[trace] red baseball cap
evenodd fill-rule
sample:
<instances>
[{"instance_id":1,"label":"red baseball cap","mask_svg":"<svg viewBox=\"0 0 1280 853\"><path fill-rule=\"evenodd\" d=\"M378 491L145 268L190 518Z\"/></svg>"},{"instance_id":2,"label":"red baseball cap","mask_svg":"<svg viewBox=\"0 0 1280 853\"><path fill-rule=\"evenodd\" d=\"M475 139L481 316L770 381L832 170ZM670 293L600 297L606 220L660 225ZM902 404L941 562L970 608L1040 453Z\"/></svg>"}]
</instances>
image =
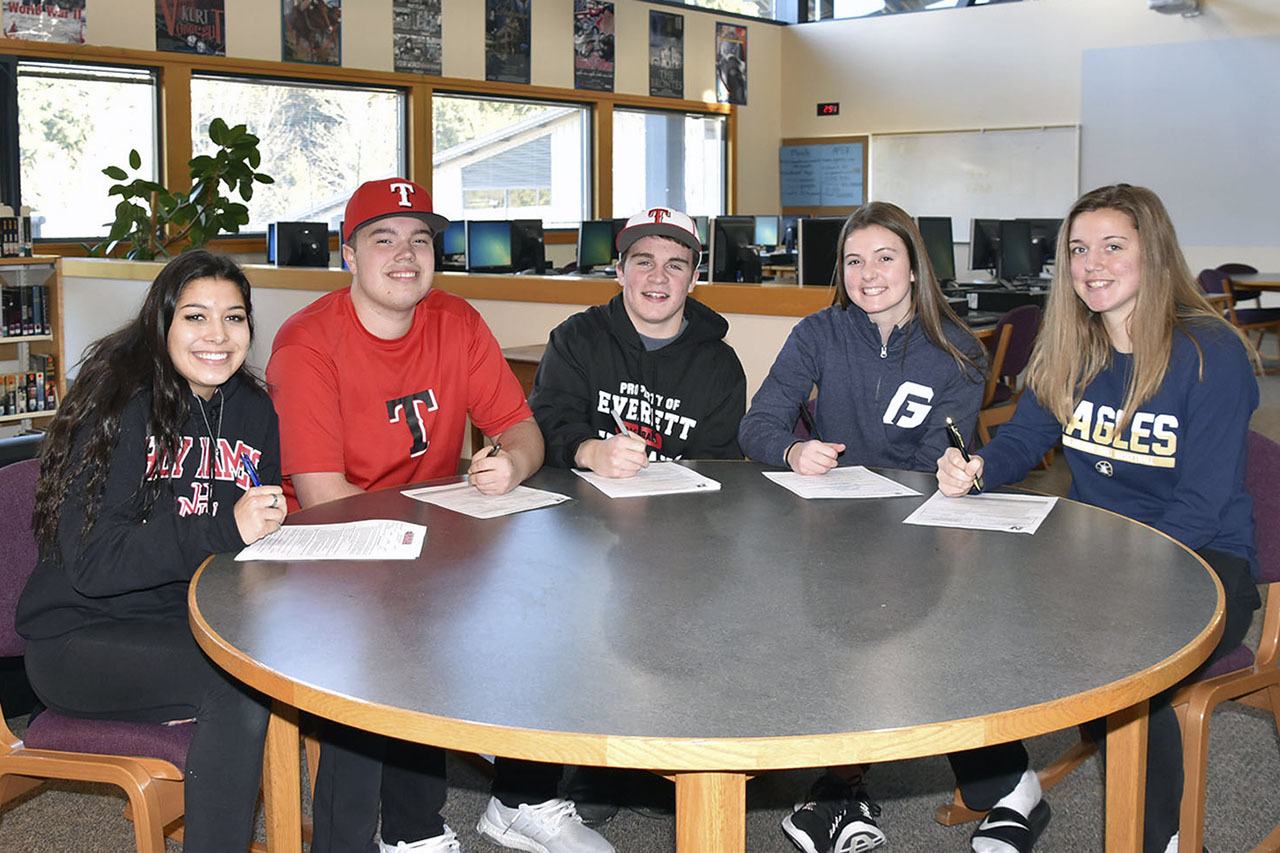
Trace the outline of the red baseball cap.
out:
<instances>
[{"instance_id":1,"label":"red baseball cap","mask_svg":"<svg viewBox=\"0 0 1280 853\"><path fill-rule=\"evenodd\" d=\"M358 187L346 205L343 224L343 243L350 242L352 235L362 226L379 219L397 216L409 216L422 219L428 224L434 234L441 234L449 225L448 219L434 212L430 194L421 186L404 178L395 177L386 179L365 182Z\"/></svg>"},{"instance_id":2,"label":"red baseball cap","mask_svg":"<svg viewBox=\"0 0 1280 853\"><path fill-rule=\"evenodd\" d=\"M620 253L624 253L640 238L652 235L668 237L689 246L694 252L695 261L699 258L701 250L701 242L694 222L687 214L673 209L662 207L655 207L637 213L629 218L623 228L618 232L617 247Z\"/></svg>"}]
</instances>

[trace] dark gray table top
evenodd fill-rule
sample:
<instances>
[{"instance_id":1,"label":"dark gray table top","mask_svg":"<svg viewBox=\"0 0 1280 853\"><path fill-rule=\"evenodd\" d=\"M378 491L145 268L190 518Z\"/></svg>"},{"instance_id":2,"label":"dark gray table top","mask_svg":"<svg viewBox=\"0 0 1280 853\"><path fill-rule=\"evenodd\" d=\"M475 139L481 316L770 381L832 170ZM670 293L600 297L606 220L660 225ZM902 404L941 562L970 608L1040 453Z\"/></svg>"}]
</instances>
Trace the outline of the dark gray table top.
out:
<instances>
[{"instance_id":1,"label":"dark gray table top","mask_svg":"<svg viewBox=\"0 0 1280 853\"><path fill-rule=\"evenodd\" d=\"M668 738L754 738L891 729L992 714L1096 690L1160 664L1197 638L1214 617L1218 587L1194 555L1154 531L1107 512L1061 500L1035 536L902 525L924 498L804 501L761 476L762 467L745 461L695 465L724 486L716 493L610 500L568 471L544 470L529 483L576 498L558 506L492 520L472 519L386 491L335 502L294 516L299 524L383 517L426 523L429 535L420 560L389 562L235 563L229 554L213 558L193 593L201 616L215 633L267 669L326 693L459 720L520 729ZM928 495L935 488L932 475L884 472Z\"/></svg>"}]
</instances>

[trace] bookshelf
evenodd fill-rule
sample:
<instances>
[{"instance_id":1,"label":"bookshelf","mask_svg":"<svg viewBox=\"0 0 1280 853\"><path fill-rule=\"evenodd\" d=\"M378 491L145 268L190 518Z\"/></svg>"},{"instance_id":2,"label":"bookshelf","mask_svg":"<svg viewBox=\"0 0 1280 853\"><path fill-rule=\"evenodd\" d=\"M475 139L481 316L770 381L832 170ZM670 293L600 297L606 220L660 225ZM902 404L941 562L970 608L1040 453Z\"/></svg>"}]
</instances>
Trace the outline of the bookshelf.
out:
<instances>
[{"instance_id":1,"label":"bookshelf","mask_svg":"<svg viewBox=\"0 0 1280 853\"><path fill-rule=\"evenodd\" d=\"M53 390L58 401L65 393L65 362L62 343L62 288L60 262L56 256L39 255L31 257L0 257L0 282L5 290L4 313L0 318L5 331L15 331L15 324L25 324L26 331L0 336L0 435L25 432L48 421L55 413L55 408L24 408L16 412L16 393L25 393L27 402L34 396L38 406L47 399L48 390ZM31 381L31 374L43 373L42 366L50 358L53 364L54 380L37 385ZM22 376L23 384L9 381L9 376Z\"/></svg>"}]
</instances>

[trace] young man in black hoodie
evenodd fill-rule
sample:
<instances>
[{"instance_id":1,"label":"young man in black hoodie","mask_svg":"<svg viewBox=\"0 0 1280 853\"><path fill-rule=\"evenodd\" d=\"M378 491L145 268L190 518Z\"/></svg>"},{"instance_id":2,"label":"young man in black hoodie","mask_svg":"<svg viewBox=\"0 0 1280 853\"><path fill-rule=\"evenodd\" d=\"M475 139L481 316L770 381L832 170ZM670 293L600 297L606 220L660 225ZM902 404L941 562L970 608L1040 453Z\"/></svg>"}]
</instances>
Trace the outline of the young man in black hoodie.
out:
<instances>
[{"instance_id":1,"label":"young man in black hoodie","mask_svg":"<svg viewBox=\"0 0 1280 853\"><path fill-rule=\"evenodd\" d=\"M735 351L723 340L729 325L718 313L688 298L695 285L701 245L692 219L682 212L656 206L631 217L616 239L620 257L617 275L622 292L605 305L593 307L566 320L553 331L538 370L530 404L546 442L546 464L590 469L607 477L630 477L653 461L708 458L741 458L735 431L745 411L745 374ZM615 415L626 425L626 433L619 433Z\"/></svg>"}]
</instances>

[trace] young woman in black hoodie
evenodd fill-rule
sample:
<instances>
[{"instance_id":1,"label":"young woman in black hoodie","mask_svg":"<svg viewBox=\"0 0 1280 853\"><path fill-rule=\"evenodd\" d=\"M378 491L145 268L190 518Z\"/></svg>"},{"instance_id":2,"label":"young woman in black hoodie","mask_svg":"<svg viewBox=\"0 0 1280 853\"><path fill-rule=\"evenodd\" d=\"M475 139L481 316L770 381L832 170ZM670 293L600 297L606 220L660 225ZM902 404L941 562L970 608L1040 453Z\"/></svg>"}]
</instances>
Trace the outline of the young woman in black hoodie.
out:
<instances>
[{"instance_id":1,"label":"young woman in black hoodie","mask_svg":"<svg viewBox=\"0 0 1280 853\"><path fill-rule=\"evenodd\" d=\"M286 514L280 486L277 419L266 392L243 364L252 338L250 286L241 269L230 259L197 250L170 261L153 282L136 319L91 346L44 442L33 522L41 556L18 604L17 627L26 640L26 669L36 693L46 706L69 716L151 722L196 719L185 770L185 851L245 851L250 843L268 711L265 702L214 666L197 647L187 623L187 591L192 574L209 554L236 550L278 529ZM257 467L263 485L254 487L241 456Z\"/></svg>"}]
</instances>

